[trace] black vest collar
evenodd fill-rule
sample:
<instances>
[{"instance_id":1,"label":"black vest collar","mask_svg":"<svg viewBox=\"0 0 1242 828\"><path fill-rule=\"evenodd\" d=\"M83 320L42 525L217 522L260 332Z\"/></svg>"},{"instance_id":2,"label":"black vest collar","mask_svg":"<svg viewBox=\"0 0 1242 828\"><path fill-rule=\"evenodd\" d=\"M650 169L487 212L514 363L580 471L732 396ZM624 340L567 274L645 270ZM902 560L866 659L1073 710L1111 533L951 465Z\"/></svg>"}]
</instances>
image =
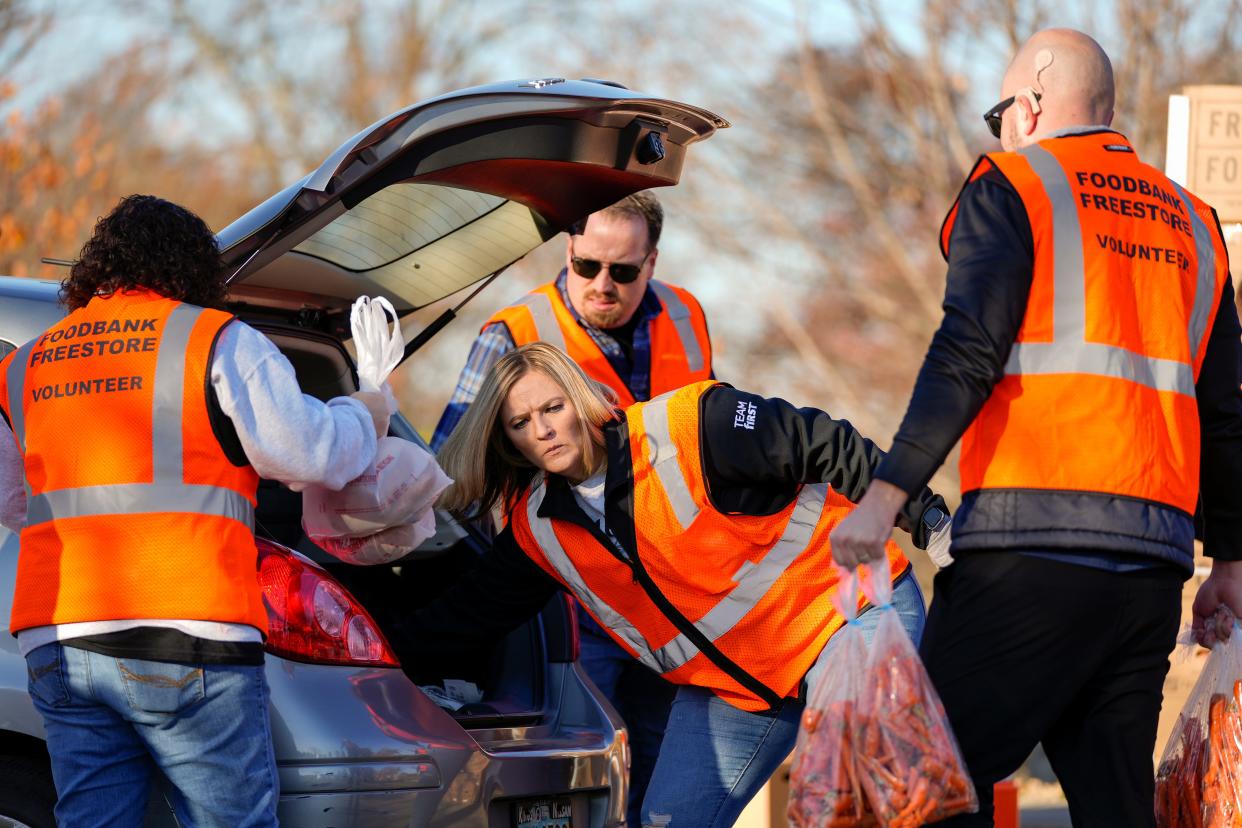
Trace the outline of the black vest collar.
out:
<instances>
[{"instance_id":1,"label":"black vest collar","mask_svg":"<svg viewBox=\"0 0 1242 828\"><path fill-rule=\"evenodd\" d=\"M605 450L608 464L605 476L605 521L609 530L630 556L636 553L636 534L633 513L633 469L631 460L628 425L622 413L617 419L604 426ZM586 515L578 504L567 480L559 475L551 474L545 477L546 493L536 515L540 518L566 521L591 531L601 542L606 543L599 530L599 526Z\"/></svg>"}]
</instances>

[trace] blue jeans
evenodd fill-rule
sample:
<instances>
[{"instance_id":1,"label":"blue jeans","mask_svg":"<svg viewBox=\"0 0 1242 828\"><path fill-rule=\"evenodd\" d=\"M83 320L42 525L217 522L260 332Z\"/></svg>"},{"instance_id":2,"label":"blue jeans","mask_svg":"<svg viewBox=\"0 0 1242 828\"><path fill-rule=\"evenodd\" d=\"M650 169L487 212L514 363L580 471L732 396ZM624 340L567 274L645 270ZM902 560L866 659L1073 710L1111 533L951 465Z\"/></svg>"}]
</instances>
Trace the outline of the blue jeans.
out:
<instances>
[{"instance_id":1,"label":"blue jeans","mask_svg":"<svg viewBox=\"0 0 1242 828\"><path fill-rule=\"evenodd\" d=\"M637 828L641 823L641 806L661 748L671 704L678 688L636 660L611 639L591 616L580 611L580 663L587 674L619 713L627 728L631 757L627 822L631 828Z\"/></svg>"},{"instance_id":2,"label":"blue jeans","mask_svg":"<svg viewBox=\"0 0 1242 828\"><path fill-rule=\"evenodd\" d=\"M801 698L786 698L777 710L758 712L741 711L702 687L684 686L679 688L668 721L666 736L642 807L643 825L655 828L722 828L733 825L746 805L793 750L805 701ZM916 647L919 641L926 616L922 593L910 571L895 582L892 602ZM865 638L869 643L881 613L868 609L857 618ZM825 646L817 665L822 664L838 639L834 635Z\"/></svg>"},{"instance_id":3,"label":"blue jeans","mask_svg":"<svg viewBox=\"0 0 1242 828\"><path fill-rule=\"evenodd\" d=\"M158 767L173 787L173 805L178 819L185 826L275 826L278 786L268 715L268 690L262 666L190 665L117 658L59 644L47 644L28 653L29 692L44 721L58 801L55 810L57 823L66 826L142 826L150 793L153 769Z\"/></svg>"}]
</instances>

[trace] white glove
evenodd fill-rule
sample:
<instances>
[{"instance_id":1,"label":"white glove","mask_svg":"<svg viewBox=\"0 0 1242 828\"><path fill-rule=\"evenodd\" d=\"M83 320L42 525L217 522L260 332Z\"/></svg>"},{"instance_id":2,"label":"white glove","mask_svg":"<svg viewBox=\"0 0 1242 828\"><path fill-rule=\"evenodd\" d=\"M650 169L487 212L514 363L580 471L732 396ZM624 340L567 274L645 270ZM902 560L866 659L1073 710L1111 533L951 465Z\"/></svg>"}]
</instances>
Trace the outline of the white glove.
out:
<instances>
[{"instance_id":1,"label":"white glove","mask_svg":"<svg viewBox=\"0 0 1242 828\"><path fill-rule=\"evenodd\" d=\"M395 309L386 298L361 296L351 308L351 327L357 355L359 383L361 391L380 391L389 375L401 360L404 350L404 341ZM394 403L389 392L390 406ZM390 329L389 314L392 320Z\"/></svg>"},{"instance_id":2,"label":"white glove","mask_svg":"<svg viewBox=\"0 0 1242 828\"><path fill-rule=\"evenodd\" d=\"M937 567L942 569L950 565L953 561L950 551L952 524L951 520L944 528L934 533L929 540L926 552Z\"/></svg>"}]
</instances>

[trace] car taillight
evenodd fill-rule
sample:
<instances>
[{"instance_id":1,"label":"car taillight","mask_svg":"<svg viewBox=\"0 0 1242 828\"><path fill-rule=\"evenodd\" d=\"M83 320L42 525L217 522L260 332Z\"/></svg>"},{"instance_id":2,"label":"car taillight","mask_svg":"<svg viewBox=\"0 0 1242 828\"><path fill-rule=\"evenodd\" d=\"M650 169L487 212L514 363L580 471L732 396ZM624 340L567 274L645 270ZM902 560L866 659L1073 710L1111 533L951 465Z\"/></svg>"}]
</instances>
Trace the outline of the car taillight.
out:
<instances>
[{"instance_id":1,"label":"car taillight","mask_svg":"<svg viewBox=\"0 0 1242 828\"><path fill-rule=\"evenodd\" d=\"M397 667L399 662L374 621L360 604L326 572L282 546L263 539L256 539L258 550L258 578L268 617L269 627L266 648L271 653L292 660L325 664Z\"/></svg>"}]
</instances>

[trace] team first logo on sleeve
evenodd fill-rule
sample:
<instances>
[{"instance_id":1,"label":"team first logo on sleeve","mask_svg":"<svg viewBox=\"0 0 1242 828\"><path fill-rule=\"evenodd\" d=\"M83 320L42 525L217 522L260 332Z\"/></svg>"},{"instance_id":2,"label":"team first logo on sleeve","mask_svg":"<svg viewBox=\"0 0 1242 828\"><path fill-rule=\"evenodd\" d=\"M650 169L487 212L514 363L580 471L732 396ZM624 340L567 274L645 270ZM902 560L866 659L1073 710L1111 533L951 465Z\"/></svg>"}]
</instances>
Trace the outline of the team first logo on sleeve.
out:
<instances>
[{"instance_id":1,"label":"team first logo on sleeve","mask_svg":"<svg viewBox=\"0 0 1242 828\"><path fill-rule=\"evenodd\" d=\"M733 424L735 428L742 428L754 431L757 413L757 408L752 402L738 401Z\"/></svg>"}]
</instances>

